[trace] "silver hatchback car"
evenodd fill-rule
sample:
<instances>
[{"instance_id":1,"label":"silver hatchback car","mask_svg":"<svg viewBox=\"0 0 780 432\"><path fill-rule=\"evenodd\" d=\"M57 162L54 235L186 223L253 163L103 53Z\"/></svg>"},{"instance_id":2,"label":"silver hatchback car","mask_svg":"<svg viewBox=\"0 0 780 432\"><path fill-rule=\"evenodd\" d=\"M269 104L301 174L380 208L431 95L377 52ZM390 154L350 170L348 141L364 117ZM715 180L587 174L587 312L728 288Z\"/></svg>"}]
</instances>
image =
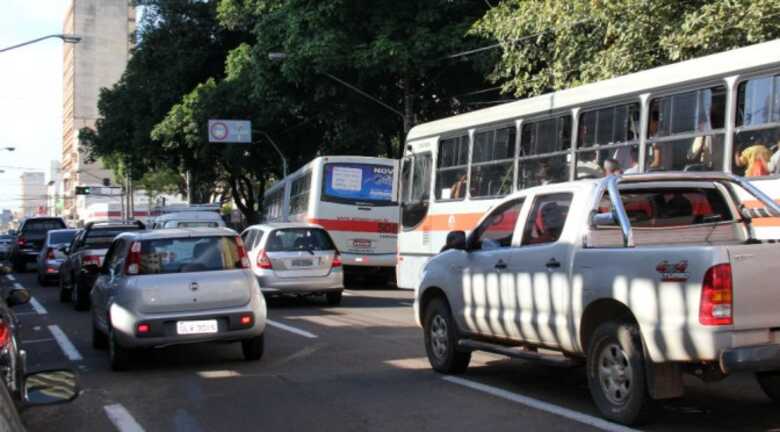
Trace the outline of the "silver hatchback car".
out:
<instances>
[{"instance_id":1,"label":"silver hatchback car","mask_svg":"<svg viewBox=\"0 0 780 432\"><path fill-rule=\"evenodd\" d=\"M249 226L241 235L247 247L249 257L252 263L252 269L258 280L262 291L267 295L291 294L302 295L325 295L329 305L338 305L341 301L343 289L343 271L339 253L330 236L325 229L317 225L302 223L272 223Z\"/></svg>"},{"instance_id":2,"label":"silver hatchback car","mask_svg":"<svg viewBox=\"0 0 780 432\"><path fill-rule=\"evenodd\" d=\"M225 228L193 228L122 233L116 238L105 256L103 265L91 292L93 333L93 345L97 348L108 348L111 366L115 370L126 369L129 364L131 350L210 341L241 342L244 356L248 360L259 360L263 353L266 318L266 304L255 276L249 269L249 261L242 242L235 231Z\"/></svg>"}]
</instances>

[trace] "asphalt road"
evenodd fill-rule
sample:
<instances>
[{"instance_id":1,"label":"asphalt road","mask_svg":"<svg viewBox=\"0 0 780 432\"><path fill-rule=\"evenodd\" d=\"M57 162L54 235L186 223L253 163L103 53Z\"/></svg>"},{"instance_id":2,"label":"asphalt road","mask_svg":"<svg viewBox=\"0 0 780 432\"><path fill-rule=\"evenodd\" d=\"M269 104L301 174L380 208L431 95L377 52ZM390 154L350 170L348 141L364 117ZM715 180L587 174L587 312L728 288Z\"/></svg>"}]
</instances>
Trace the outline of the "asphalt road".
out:
<instances>
[{"instance_id":1,"label":"asphalt road","mask_svg":"<svg viewBox=\"0 0 780 432\"><path fill-rule=\"evenodd\" d=\"M451 379L432 372L425 357L421 330L415 326L412 314L412 293L385 287L369 287L347 291L341 306L329 307L320 299L287 299L270 302L269 317L275 324L267 328L265 356L258 362L244 362L238 344L214 344L173 347L141 353L133 370L119 373L110 371L106 352L91 348L89 315L58 302L57 287L39 287L32 272L0 277L0 284L18 283L29 289L37 302L17 308L22 325L23 347L28 351L28 370L69 367L79 371L82 395L70 404L32 408L22 414L29 431L185 431L252 430L275 431L408 431L627 430L600 420L588 392L583 368L560 369L484 354L476 354L467 373ZM780 430L780 410L765 397L751 375L739 375L711 385L690 378L685 398L662 403L652 423L642 430ZM55 338L59 328L65 337Z\"/></svg>"}]
</instances>

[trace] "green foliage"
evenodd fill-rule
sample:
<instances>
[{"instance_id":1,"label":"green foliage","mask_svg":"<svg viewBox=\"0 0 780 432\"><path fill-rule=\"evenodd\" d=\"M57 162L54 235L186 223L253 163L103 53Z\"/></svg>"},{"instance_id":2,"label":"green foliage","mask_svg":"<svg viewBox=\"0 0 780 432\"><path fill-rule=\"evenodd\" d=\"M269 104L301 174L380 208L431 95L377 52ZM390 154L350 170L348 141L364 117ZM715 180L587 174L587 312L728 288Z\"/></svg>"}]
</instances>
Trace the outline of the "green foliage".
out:
<instances>
[{"instance_id":1,"label":"green foliage","mask_svg":"<svg viewBox=\"0 0 780 432\"><path fill-rule=\"evenodd\" d=\"M661 65L777 38L780 34L780 3L776 0L581 0L555 1L530 0L504 0L473 25L472 34L499 41L504 53L490 76L493 81L502 83L504 91L519 96L533 95L625 74Z\"/></svg>"}]
</instances>

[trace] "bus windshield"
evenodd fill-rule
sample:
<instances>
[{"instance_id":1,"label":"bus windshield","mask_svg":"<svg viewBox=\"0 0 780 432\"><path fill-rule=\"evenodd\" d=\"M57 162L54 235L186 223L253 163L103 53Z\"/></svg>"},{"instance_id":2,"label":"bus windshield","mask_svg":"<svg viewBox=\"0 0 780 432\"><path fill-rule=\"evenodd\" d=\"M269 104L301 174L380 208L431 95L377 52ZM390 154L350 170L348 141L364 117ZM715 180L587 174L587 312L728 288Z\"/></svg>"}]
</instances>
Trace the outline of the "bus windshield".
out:
<instances>
[{"instance_id":1,"label":"bus windshield","mask_svg":"<svg viewBox=\"0 0 780 432\"><path fill-rule=\"evenodd\" d=\"M395 205L394 198L394 166L360 163L327 163L324 167L324 172L322 190L322 201L354 205L379 206L390 206Z\"/></svg>"}]
</instances>

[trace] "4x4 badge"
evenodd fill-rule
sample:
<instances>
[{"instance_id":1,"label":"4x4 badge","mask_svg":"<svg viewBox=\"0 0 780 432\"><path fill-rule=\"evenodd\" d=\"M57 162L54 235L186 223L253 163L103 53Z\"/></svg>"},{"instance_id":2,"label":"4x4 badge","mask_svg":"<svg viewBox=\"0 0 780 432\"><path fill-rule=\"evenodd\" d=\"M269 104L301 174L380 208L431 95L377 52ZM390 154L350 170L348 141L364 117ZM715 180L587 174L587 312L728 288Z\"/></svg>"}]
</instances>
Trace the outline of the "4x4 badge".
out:
<instances>
[{"instance_id":1,"label":"4x4 badge","mask_svg":"<svg viewBox=\"0 0 780 432\"><path fill-rule=\"evenodd\" d=\"M674 264L670 263L666 260L665 260L657 264L656 271L661 274L661 280L665 282L683 282L688 280L690 275L687 271L688 264L688 260L682 260Z\"/></svg>"}]
</instances>

